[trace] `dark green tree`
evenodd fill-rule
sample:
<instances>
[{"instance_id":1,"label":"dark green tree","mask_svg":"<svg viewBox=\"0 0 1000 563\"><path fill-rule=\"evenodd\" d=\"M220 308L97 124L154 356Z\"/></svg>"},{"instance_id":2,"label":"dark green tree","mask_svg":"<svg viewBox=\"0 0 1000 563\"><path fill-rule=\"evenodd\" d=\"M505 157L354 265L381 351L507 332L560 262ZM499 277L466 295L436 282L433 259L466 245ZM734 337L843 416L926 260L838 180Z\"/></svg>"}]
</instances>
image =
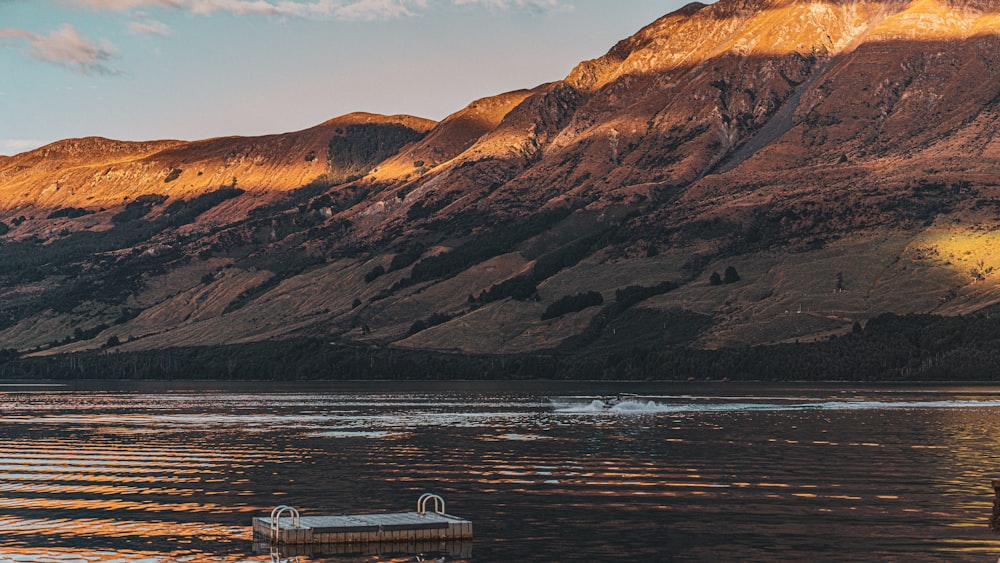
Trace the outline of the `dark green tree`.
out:
<instances>
[{"instance_id":1,"label":"dark green tree","mask_svg":"<svg viewBox=\"0 0 1000 563\"><path fill-rule=\"evenodd\" d=\"M724 283L729 284L737 282L741 279L735 268L732 266L728 266L725 271L723 279Z\"/></svg>"}]
</instances>

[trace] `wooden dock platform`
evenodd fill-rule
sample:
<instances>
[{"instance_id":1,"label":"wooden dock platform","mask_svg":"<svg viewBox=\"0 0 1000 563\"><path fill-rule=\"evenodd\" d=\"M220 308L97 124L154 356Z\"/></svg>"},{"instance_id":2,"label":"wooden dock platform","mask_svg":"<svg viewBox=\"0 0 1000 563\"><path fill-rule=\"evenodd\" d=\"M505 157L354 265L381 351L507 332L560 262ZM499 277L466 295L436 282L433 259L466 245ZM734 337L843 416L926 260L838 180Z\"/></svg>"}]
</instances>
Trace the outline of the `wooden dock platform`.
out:
<instances>
[{"instance_id":1,"label":"wooden dock platform","mask_svg":"<svg viewBox=\"0 0 1000 563\"><path fill-rule=\"evenodd\" d=\"M350 556L354 557L377 556L422 556L431 559L443 556L449 559L468 559L472 557L473 539L459 539L457 540L431 540L392 542L388 541L355 543L295 544L274 544L267 541L254 541L252 545L253 552L258 555L272 554L272 560L281 560L294 557Z\"/></svg>"},{"instance_id":2,"label":"wooden dock platform","mask_svg":"<svg viewBox=\"0 0 1000 563\"><path fill-rule=\"evenodd\" d=\"M285 545L323 545L361 543L448 541L472 539L472 523L467 520L446 514L443 499L436 495L425 494L418 499L417 512L365 514L351 514L312 516L300 516L297 510L288 506L277 506L268 517L254 517L252 523L254 540ZM429 501L434 501L434 510L429 512L425 508Z\"/></svg>"}]
</instances>

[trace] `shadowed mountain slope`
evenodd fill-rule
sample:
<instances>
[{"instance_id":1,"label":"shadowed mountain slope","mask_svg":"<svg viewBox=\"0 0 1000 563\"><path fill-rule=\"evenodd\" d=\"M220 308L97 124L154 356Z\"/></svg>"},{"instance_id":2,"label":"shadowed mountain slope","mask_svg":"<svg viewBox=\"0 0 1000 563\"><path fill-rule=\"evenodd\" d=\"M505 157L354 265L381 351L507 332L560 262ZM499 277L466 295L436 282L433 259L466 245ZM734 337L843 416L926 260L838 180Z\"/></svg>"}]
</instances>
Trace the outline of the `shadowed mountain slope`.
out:
<instances>
[{"instance_id":1,"label":"shadowed mountain slope","mask_svg":"<svg viewBox=\"0 0 1000 563\"><path fill-rule=\"evenodd\" d=\"M723 0L713 5L693 4L661 18L559 81L476 101L441 122L354 113L302 132L258 138L125 143L96 139L66 141L0 161L0 207L5 208L0 342L39 354L114 346L129 350L309 337L411 348L505 354L688 346L709 348L822 339L852 330L884 312L971 315L999 302L997 251L1000 75L1000 8L994 2Z\"/></svg>"}]
</instances>

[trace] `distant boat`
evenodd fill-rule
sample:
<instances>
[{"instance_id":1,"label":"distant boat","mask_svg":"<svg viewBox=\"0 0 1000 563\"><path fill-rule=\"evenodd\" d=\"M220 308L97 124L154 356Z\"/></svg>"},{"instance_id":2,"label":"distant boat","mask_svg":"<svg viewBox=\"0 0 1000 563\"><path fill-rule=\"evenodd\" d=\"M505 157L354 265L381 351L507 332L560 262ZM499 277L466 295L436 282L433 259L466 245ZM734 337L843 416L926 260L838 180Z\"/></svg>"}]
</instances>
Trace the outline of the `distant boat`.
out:
<instances>
[{"instance_id":1,"label":"distant boat","mask_svg":"<svg viewBox=\"0 0 1000 563\"><path fill-rule=\"evenodd\" d=\"M620 393L613 397L608 397L599 399L605 410L609 410L627 401L634 401L640 396L633 393Z\"/></svg>"}]
</instances>

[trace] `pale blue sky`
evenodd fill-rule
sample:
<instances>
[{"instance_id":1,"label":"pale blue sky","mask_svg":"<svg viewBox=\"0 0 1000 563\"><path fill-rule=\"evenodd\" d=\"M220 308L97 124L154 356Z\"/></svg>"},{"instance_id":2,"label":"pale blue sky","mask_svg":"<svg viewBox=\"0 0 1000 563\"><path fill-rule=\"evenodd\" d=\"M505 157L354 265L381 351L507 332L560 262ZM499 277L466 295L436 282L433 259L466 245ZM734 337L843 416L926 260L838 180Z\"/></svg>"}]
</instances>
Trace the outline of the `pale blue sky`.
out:
<instances>
[{"instance_id":1,"label":"pale blue sky","mask_svg":"<svg viewBox=\"0 0 1000 563\"><path fill-rule=\"evenodd\" d=\"M124 140L197 139L229 135L255 135L299 130L352 111L415 115L439 120L478 98L561 79L580 61L602 55L618 41L686 2L677 0L0 0L0 154L13 154L64 138L95 135Z\"/></svg>"}]
</instances>

